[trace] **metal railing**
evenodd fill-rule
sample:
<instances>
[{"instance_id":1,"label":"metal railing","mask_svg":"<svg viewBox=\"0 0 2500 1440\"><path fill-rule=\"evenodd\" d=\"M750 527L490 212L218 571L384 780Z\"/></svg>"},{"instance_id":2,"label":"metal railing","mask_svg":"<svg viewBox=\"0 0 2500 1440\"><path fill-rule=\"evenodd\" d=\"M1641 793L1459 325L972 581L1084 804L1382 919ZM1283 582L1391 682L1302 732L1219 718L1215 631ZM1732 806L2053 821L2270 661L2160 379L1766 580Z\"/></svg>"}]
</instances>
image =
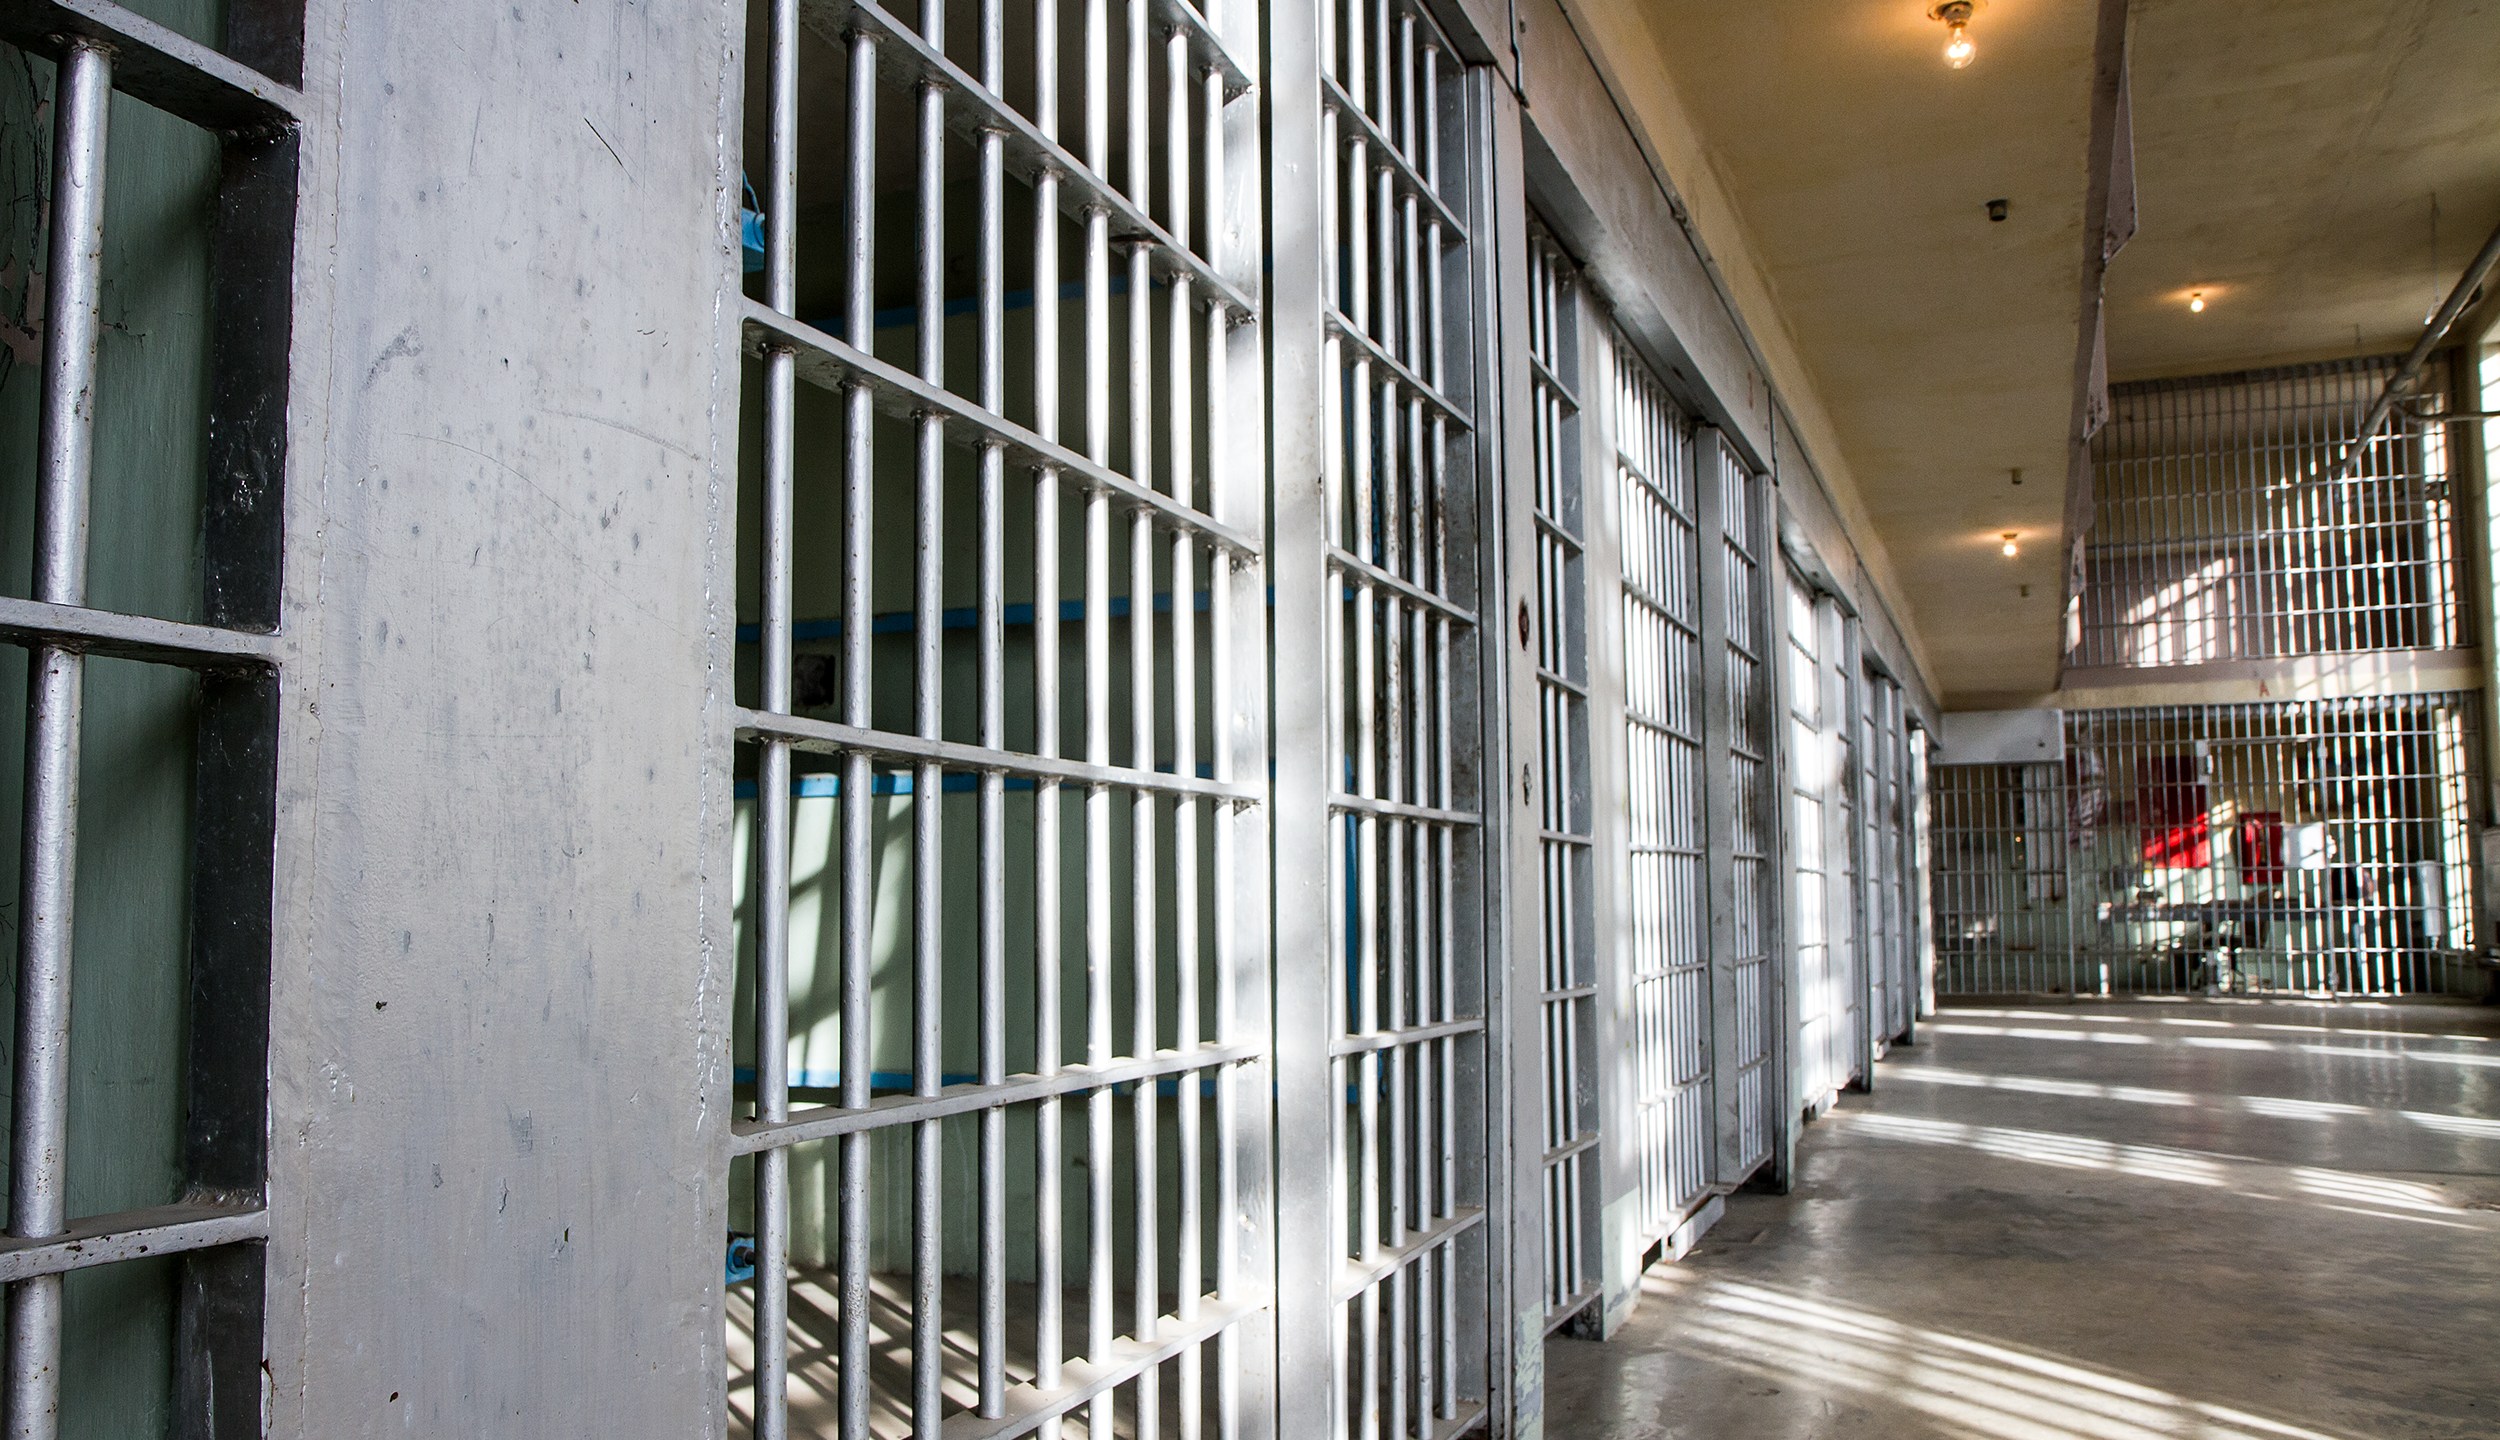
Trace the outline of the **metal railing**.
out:
<instances>
[{"instance_id":1,"label":"metal railing","mask_svg":"<svg viewBox=\"0 0 2500 1440\"><path fill-rule=\"evenodd\" d=\"M2082 667L2157 667L2303 655L2452 647L2463 643L2458 597L2458 523L2443 424L2419 415L2403 415L2360 446L2360 420L2399 362L2382 358L2114 386L2109 419L2093 441L2094 515L2086 550L2079 640L2069 662ZM2428 394L2443 394L2435 366Z\"/></svg>"}]
</instances>

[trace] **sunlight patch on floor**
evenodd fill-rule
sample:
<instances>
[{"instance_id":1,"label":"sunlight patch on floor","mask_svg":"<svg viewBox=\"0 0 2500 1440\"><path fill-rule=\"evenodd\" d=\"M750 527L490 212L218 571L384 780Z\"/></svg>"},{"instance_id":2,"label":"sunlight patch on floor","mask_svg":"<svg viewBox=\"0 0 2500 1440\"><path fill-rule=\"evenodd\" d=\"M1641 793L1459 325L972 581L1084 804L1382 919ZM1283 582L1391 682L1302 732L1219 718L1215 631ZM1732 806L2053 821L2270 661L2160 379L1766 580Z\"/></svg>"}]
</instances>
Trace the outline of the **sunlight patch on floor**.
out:
<instances>
[{"instance_id":1,"label":"sunlight patch on floor","mask_svg":"<svg viewBox=\"0 0 2500 1440\"><path fill-rule=\"evenodd\" d=\"M1653 1296L1677 1309L1679 1343L1700 1347L1714 1361L1802 1391L1846 1391L1851 1398L1912 1409L1931 1420L1943 1435L1990 1440L2151 1440L2155 1437L2187 1437L2191 1440L2355 1440L2184 1396L2133 1379L2042 1353L1894 1319L1877 1311L1757 1284L1717 1279L1691 1268L1661 1267L1645 1283Z\"/></svg>"}]
</instances>

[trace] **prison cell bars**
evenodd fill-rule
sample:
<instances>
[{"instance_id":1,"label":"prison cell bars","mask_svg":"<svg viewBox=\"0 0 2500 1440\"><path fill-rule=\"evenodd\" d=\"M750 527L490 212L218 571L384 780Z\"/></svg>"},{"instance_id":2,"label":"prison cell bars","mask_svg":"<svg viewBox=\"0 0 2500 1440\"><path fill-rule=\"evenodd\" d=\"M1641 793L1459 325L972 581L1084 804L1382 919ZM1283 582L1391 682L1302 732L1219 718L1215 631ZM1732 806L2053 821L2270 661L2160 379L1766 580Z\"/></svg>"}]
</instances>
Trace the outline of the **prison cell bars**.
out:
<instances>
[{"instance_id":1,"label":"prison cell bars","mask_svg":"<svg viewBox=\"0 0 2500 1440\"><path fill-rule=\"evenodd\" d=\"M1935 916L1940 994L2183 994L2222 991L2372 996L2442 992L2463 980L2450 958L2474 944L2470 797L2480 775L2474 694L2436 692L2378 698L2069 711L2064 764L1938 767L1934 772Z\"/></svg>"},{"instance_id":2,"label":"prison cell bars","mask_svg":"<svg viewBox=\"0 0 2500 1440\"><path fill-rule=\"evenodd\" d=\"M2356 439L2361 414L2398 363L2392 356L2123 386L2112 389L2110 419L2093 441L2095 486L2077 665L2138 667L2375 650L2447 648L2461 643L2455 507L2442 424L2411 415L2384 427L2346 475L2334 468ZM2435 407L2446 388L2435 372L2422 386Z\"/></svg>"},{"instance_id":3,"label":"prison cell bars","mask_svg":"<svg viewBox=\"0 0 2500 1440\"><path fill-rule=\"evenodd\" d=\"M2479 764L2465 742L2476 697L2461 692L2331 700L2079 711L2068 714L2067 814L2074 865L2075 984L2100 993L2278 992L2378 996L2437 993L2460 982L2449 957L2473 944L2470 875L2462 797L2472 793ZM2128 889L2101 880L2131 870Z\"/></svg>"},{"instance_id":4,"label":"prison cell bars","mask_svg":"<svg viewBox=\"0 0 2500 1440\"><path fill-rule=\"evenodd\" d=\"M2064 799L2055 765L1942 765L1929 772L1934 821L1931 861L1937 993L1954 996L2070 992L2067 937ZM2033 843L2042 835L2056 837L2051 846ZM2050 816L2036 813L2043 805L2056 807Z\"/></svg>"},{"instance_id":5,"label":"prison cell bars","mask_svg":"<svg viewBox=\"0 0 2500 1440\"><path fill-rule=\"evenodd\" d=\"M1856 793L1856 819L1853 830L1858 872L1855 890L1861 923L1858 942L1864 980L1862 997L1869 1057L1879 1057L1892 1032L1887 1027L1890 1014L1891 934L1886 906L1885 841L1885 758L1880 677L1870 670L1858 669L1854 707L1855 762L1852 777Z\"/></svg>"},{"instance_id":6,"label":"prison cell bars","mask_svg":"<svg viewBox=\"0 0 2500 1440\"><path fill-rule=\"evenodd\" d=\"M1597 991L1589 772L1589 626L1580 443L1578 288L1576 271L1543 228L1531 222L1527 276L1535 607L1538 769L1543 1106L1542 1150L1546 1328L1559 1328L1597 1297L1598 1130L1593 1108L1597 1088L1591 1017Z\"/></svg>"},{"instance_id":7,"label":"prison cell bars","mask_svg":"<svg viewBox=\"0 0 2500 1440\"><path fill-rule=\"evenodd\" d=\"M1483 1246L1483 1092L1486 1039L1484 934L1473 924L1487 850L1472 765L1477 727L1477 589L1472 362L1469 191L1483 173L1457 54L1444 33L1419 8L1390 0L1332 0L1318 8L1323 559L1326 834L1330 1157L1326 1194L1335 1261L1322 1324L1331 1345L1325 1384L1331 1434L1446 1434L1482 1415L1488 1291L1483 1261L1461 1262Z\"/></svg>"},{"instance_id":8,"label":"prison cell bars","mask_svg":"<svg viewBox=\"0 0 2500 1440\"><path fill-rule=\"evenodd\" d=\"M1330 1046L1330 1216L1346 1218L1330 1293L1330 1434L1458 1433L1485 1416L1493 1281L1485 1261L1487 1027L1484 916L1488 846L1475 766L1483 740L1475 651L1482 595L1474 550L1485 494L1475 469L1475 282L1483 273L1477 196L1489 164L1456 48L1430 17L1402 2L1355 0L1320 7L1320 156L1323 160L1323 502L1329 582L1324 707L1337 748L1323 757L1330 815Z\"/></svg>"},{"instance_id":9,"label":"prison cell bars","mask_svg":"<svg viewBox=\"0 0 2500 1440\"><path fill-rule=\"evenodd\" d=\"M1656 1244L1700 1199L1715 1177L1716 1141L1712 1085L1714 1002L1734 999L1714 989L1710 972L1712 920L1704 852L1702 556L1690 425L1623 334L1612 336L1614 403L1611 413L1620 535L1629 862L1628 931L1619 940L1631 998L1629 1070L1638 1176L1639 1248Z\"/></svg>"},{"instance_id":10,"label":"prison cell bars","mask_svg":"<svg viewBox=\"0 0 2500 1440\"><path fill-rule=\"evenodd\" d=\"M55 67L31 598L0 599L0 638L30 650L21 872L8 1238L0 1243L0 1280L8 1284L8 1337L0 1389L10 1436L38 1440L60 1429L64 1283L70 1272L149 1256L184 1255L188 1281L177 1323L190 1352L176 1378L181 1420L203 1435L257 1434L261 1296L256 1246L266 1235L266 1057L279 642L268 633L277 624L281 504L210 494L205 532L203 625L123 615L88 607L86 581L94 475L109 105L118 92L219 136L224 154L213 265L212 473L283 473L284 433L237 418L284 406L301 94L281 77L300 71L300 21L276 4L237 20L236 56L218 52L119 6L98 0L74 8L39 2L0 13L0 41L51 58ZM185 1197L174 1203L95 1217L68 1213L71 1003L85 659L94 655L185 668L201 676L200 753L195 774L191 1042L186 1058Z\"/></svg>"},{"instance_id":11,"label":"prison cell bars","mask_svg":"<svg viewBox=\"0 0 2500 1440\"><path fill-rule=\"evenodd\" d=\"M1834 1089L1866 1078L1872 1050L1869 969L1864 930L1866 837L1860 788L1861 711L1856 698L1860 673L1856 622L1828 595L1817 605L1820 629L1823 739L1825 745L1824 814L1827 831L1824 880L1826 943L1834 1021L1828 1033L1831 1047L1830 1073Z\"/></svg>"},{"instance_id":12,"label":"prison cell bars","mask_svg":"<svg viewBox=\"0 0 2500 1440\"><path fill-rule=\"evenodd\" d=\"M1937 1004L1940 945L1937 922L1940 893L1936 885L1935 865L1940 843L1931 746L1924 731L1913 726L1908 751L1909 794L1908 798L1911 871L1907 888L1913 937L1912 952L1915 991L1911 1012L1914 1020L1932 1015Z\"/></svg>"},{"instance_id":13,"label":"prison cell bars","mask_svg":"<svg viewBox=\"0 0 2500 1440\"><path fill-rule=\"evenodd\" d=\"M1202 1216L1204 1093L1213 1091L1218 1214L1254 1216L1265 1110L1237 1073L1264 1055L1263 868L1242 853L1258 840L1264 685L1255 620L1262 583L1263 446L1227 389L1230 357L1254 323L1257 259L1229 237L1245 206L1233 153L1249 144L1234 108L1250 84L1217 23L1182 0L1130 0L1116 28L1108 0L1086 0L1076 61L1062 65L1056 0L1034 0L1030 108L1012 102L1004 0L980 0L966 70L940 0L925 0L913 25L871 0L768 0L765 300L745 306L746 345L764 364L760 705L738 716L757 753L755 1104L732 1149L755 1158L757 1256L753 1430L774 1440L789 1433L789 1152L815 1142L841 1146L835 1434L854 1440L879 1428L884 1398L917 1435L1055 1435L1073 1413L1106 1438L1125 1390L1132 1433L1151 1436L1169 1408L1185 1436L1242 1434L1237 1330L1265 1308L1243 1265L1265 1238ZM792 1113L788 1061L791 762L793 751L830 755L842 767L840 1103ZM796 714L791 685L795 381L836 393L844 406L840 721ZM845 59L842 335L797 317L799 43L802 24ZM879 767L908 772L912 814L911 1073L906 1093L879 1093L871 1072L871 807ZM875 726L872 592L876 429L881 415L910 425L913 478L912 729ZM880 1397L872 1372L870 1142L880 1132L910 1137L911 1278L908 1397ZM878 355L875 257L879 95L901 91L912 101L915 362L908 370ZM942 798L950 773L975 777L976 1076L945 1074ZM944 497L949 450L969 447L976 465L976 738L948 739L944 705ZM1008 1075L1005 789L1014 780L1035 793L1034 1071ZM977 1284L970 1379L950 1373L944 1308L945 1122L977 1118ZM1009 472L1033 487L1033 744L1012 749L1005 705L1006 511ZM1034 1110L1036 1331L1029 1363L1011 1355L1005 1321L1007 1112ZM949 248L945 153L968 137L974 153L975 378L969 396L953 390L943 342ZM1009 415L1005 319L1009 180L1032 193L1033 408L1028 425ZM1084 1061L1070 1065L1061 1028L1062 821L1070 788L1081 792ZM1062 753L1062 501L1080 501L1083 754ZM1067 1353L1064 1104L1075 1099L1085 1122L1082 1352ZM1060 229L1073 223L1080 238L1082 450L1061 441ZM1131 1096L1133 1308L1123 1330L1113 1302L1115 1105ZM1177 1096L1176 1307L1162 1313L1160 1093ZM1126 1041L1114 1033L1112 880L1121 862L1130 870L1133 984ZM1130 746L1113 758L1111 621L1116 598L1127 599ZM1207 583L1212 774L1199 774L1195 576ZM1176 948L1160 939L1155 836L1171 827ZM1173 587L1168 676L1157 672L1157 564ZM1129 595L1113 596L1112 513L1128 516ZM1117 253L1129 329L1117 363L1111 321ZM1128 797L1130 847L1113 856L1113 798ZM1064 108L1081 113L1081 155L1059 139ZM1129 410L1125 453L1111 431L1114 386ZM1167 329L1163 376L1153 373L1157 293ZM1115 84L1128 121L1122 147L1110 135ZM1218 893L1199 898L1202 836ZM1161 715L1171 722L1169 765L1155 753ZM1167 1027L1157 1005L1167 981L1178 1003ZM1168 1408L1158 1381L1169 1362L1178 1388Z\"/></svg>"},{"instance_id":14,"label":"prison cell bars","mask_svg":"<svg viewBox=\"0 0 2500 1440\"><path fill-rule=\"evenodd\" d=\"M1787 889L1796 1000L1796 1057L1801 1107L1813 1108L1838 1087L1839 1079L1833 1072L1834 1034L1841 1021L1834 995L1834 950L1831 911L1830 739L1826 733L1825 639L1818 596L1792 564L1785 568L1785 642L1781 650L1787 666L1788 787L1787 792Z\"/></svg>"},{"instance_id":15,"label":"prison cell bars","mask_svg":"<svg viewBox=\"0 0 2500 1440\"><path fill-rule=\"evenodd\" d=\"M1908 747L1902 690L1890 677L1869 670L1865 682L1867 754L1861 781L1868 808L1867 849L1871 857L1867 909L1870 920L1867 952L1874 981L1876 1037L1879 1048L1909 1031L1914 980L1911 916L1906 893L1906 878L1911 860L1906 808Z\"/></svg>"},{"instance_id":16,"label":"prison cell bars","mask_svg":"<svg viewBox=\"0 0 2500 1440\"><path fill-rule=\"evenodd\" d=\"M1769 488L1716 429L1696 429L1693 450L1702 527L1701 610L1704 634L1717 633L1720 652L1705 668L1705 812L1726 818L1725 838L1711 848L1710 886L1726 903L1711 906L1713 981L1728 998L1714 1005L1713 1042L1720 1142L1718 1179L1733 1183L1782 1158L1790 1087L1787 1060L1795 1039L1787 1015L1791 997L1778 960L1785 942L1778 860L1785 791L1779 765L1785 726L1777 671L1786 652L1773 585L1785 586L1778 570L1776 528Z\"/></svg>"}]
</instances>

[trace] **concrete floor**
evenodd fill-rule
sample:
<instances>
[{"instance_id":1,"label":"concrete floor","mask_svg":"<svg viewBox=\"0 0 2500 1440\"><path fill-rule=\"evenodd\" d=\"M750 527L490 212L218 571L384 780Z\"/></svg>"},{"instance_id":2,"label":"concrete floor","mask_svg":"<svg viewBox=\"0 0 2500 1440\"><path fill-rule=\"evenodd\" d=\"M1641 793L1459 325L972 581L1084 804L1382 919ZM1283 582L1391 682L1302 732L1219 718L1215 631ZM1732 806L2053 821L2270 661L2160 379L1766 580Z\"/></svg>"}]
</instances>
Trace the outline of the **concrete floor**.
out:
<instances>
[{"instance_id":1,"label":"concrete floor","mask_svg":"<svg viewBox=\"0 0 2500 1440\"><path fill-rule=\"evenodd\" d=\"M1560 1440L1926 1436L2082 1440L2164 1437L2500 1437L2500 1010L2457 1004L2146 1003L1948 1009L1878 1068L1874 1093L1850 1096L1805 1132L1794 1194L1731 1196L1726 1217L1683 1263L1653 1267L1634 1317L1610 1342L1557 1339L1547 1349L1547 1435Z\"/></svg>"}]
</instances>

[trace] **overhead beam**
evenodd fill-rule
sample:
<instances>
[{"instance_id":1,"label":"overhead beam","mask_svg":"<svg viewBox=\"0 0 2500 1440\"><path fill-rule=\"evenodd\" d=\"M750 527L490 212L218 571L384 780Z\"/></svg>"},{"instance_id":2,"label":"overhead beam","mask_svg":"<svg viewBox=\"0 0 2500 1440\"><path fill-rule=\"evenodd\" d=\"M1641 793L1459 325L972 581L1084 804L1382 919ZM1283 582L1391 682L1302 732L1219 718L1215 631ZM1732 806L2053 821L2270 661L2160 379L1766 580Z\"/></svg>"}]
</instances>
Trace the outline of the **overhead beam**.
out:
<instances>
[{"instance_id":1,"label":"overhead beam","mask_svg":"<svg viewBox=\"0 0 2500 1440\"><path fill-rule=\"evenodd\" d=\"M2347 446L2331 477L2337 483L2349 477L2362 452L2374 441L2400 394L2409 388L2431 351L2438 345L2473 299L2474 293L2500 260L2500 226L2496 226L2456 284L2365 415L2354 440Z\"/></svg>"}]
</instances>

